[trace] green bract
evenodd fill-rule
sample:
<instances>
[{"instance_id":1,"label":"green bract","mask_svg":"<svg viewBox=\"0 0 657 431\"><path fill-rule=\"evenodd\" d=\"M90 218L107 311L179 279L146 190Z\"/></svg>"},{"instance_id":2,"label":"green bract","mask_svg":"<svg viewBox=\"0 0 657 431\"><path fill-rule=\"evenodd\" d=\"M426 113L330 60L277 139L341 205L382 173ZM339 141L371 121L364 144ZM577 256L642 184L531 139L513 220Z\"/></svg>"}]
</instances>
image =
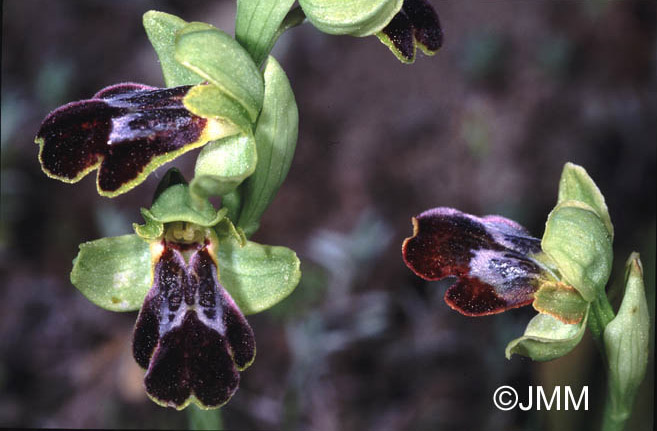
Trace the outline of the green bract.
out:
<instances>
[{"instance_id":1,"label":"green bract","mask_svg":"<svg viewBox=\"0 0 657 431\"><path fill-rule=\"evenodd\" d=\"M91 302L103 308L113 311L133 311L139 309L152 283L150 268L151 264L149 245L138 236L133 234L116 237L104 238L80 244L80 250L73 262L73 268L70 275L71 281Z\"/></svg>"},{"instance_id":2,"label":"green bract","mask_svg":"<svg viewBox=\"0 0 657 431\"><path fill-rule=\"evenodd\" d=\"M311 23L320 31L331 34L348 35L361 37L375 34L384 28L401 9L404 0L299 0L300 5Z\"/></svg>"},{"instance_id":3,"label":"green bract","mask_svg":"<svg viewBox=\"0 0 657 431\"><path fill-rule=\"evenodd\" d=\"M251 55L257 65L260 65L265 59L272 48L279 34L279 28L295 0L238 0L235 27L235 38Z\"/></svg>"},{"instance_id":4,"label":"green bract","mask_svg":"<svg viewBox=\"0 0 657 431\"><path fill-rule=\"evenodd\" d=\"M544 252L554 261L565 281L576 289L586 301L591 302L600 294L604 294L605 286L610 274L613 256L611 235L603 222L592 207L582 202L573 200L567 200L558 204L549 215L541 245Z\"/></svg>"},{"instance_id":5,"label":"green bract","mask_svg":"<svg viewBox=\"0 0 657 431\"><path fill-rule=\"evenodd\" d=\"M183 85L192 85L199 84L205 80L190 70L183 66L174 59L176 32L185 27L188 23L177 16L157 11L152 10L145 13L143 17L143 24L147 34L159 58L166 86L171 87Z\"/></svg>"},{"instance_id":6,"label":"green bract","mask_svg":"<svg viewBox=\"0 0 657 431\"><path fill-rule=\"evenodd\" d=\"M574 200L588 204L596 213L601 219L605 225L612 239L614 234L613 227L604 197L596 185L583 167L567 162L563 169L559 184L558 200L558 204L568 200Z\"/></svg>"},{"instance_id":7,"label":"green bract","mask_svg":"<svg viewBox=\"0 0 657 431\"><path fill-rule=\"evenodd\" d=\"M512 341L507 345L506 352L507 360L514 354L518 354L529 357L534 360L539 361L548 361L562 356L570 352L580 341L585 331L588 312L579 324L567 324L562 322L558 319L547 314L538 314L530 321L523 336Z\"/></svg>"},{"instance_id":8,"label":"green bract","mask_svg":"<svg viewBox=\"0 0 657 431\"><path fill-rule=\"evenodd\" d=\"M616 316L606 327L604 331L604 342L609 364L609 398L611 414L615 416L614 420L623 420L629 417L637 390L645 375L649 352L650 320L644 287L642 266L637 253L633 253L627 261L625 279L625 293L620 307Z\"/></svg>"},{"instance_id":9,"label":"green bract","mask_svg":"<svg viewBox=\"0 0 657 431\"><path fill-rule=\"evenodd\" d=\"M265 91L262 111L258 120L255 131L255 136L258 158L256 169L252 176L245 181L243 188L243 205L239 218L238 224L249 235L258 229L260 218L273 199L284 180L289 170L296 146L298 131L298 112L296 102L286 74L276 60L270 56L265 65L264 71Z\"/></svg>"},{"instance_id":10,"label":"green bract","mask_svg":"<svg viewBox=\"0 0 657 431\"><path fill-rule=\"evenodd\" d=\"M201 196L224 195L236 189L241 182L255 171L257 159L256 146L253 135L249 134L243 135L237 135L220 140L205 146L198 156L195 168L195 176L190 185L192 192Z\"/></svg>"},{"instance_id":11,"label":"green bract","mask_svg":"<svg viewBox=\"0 0 657 431\"><path fill-rule=\"evenodd\" d=\"M238 42L222 31L208 24L193 21L185 26L176 33L175 52L175 60L210 82L219 88L243 106L252 121L256 120L261 109L263 96L263 84L262 77L256 65L248 53Z\"/></svg>"}]
</instances>

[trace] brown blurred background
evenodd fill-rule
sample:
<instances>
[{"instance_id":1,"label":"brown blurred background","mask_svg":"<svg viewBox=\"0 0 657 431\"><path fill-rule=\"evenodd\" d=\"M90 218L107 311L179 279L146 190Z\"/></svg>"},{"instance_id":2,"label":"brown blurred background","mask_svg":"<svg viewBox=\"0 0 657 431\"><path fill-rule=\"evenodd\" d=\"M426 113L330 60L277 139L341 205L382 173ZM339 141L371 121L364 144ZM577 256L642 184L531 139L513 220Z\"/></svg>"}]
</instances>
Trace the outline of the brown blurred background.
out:
<instances>
[{"instance_id":1,"label":"brown blurred background","mask_svg":"<svg viewBox=\"0 0 657 431\"><path fill-rule=\"evenodd\" d=\"M657 132L656 2L652 1L434 1L446 35L443 49L433 58L420 55L414 66L403 65L374 37L361 39L323 35L308 24L287 33L273 51L289 75L300 109L300 130L296 156L288 178L253 240L295 248L302 261L303 280L293 295L274 309L249 318L258 344L257 361L243 374L240 390L221 413L227 429L399 430L598 430L605 389L603 367L589 335L569 356L543 365L518 357L504 359L504 345L521 334L534 313L531 307L485 318L467 318L451 310L441 299L449 282L428 283L414 276L401 261L400 244L411 232L410 217L434 206L452 206L478 215L498 213L521 222L540 238L547 214L555 203L559 173L567 160L584 166L605 194L616 231L616 265L609 287L615 304L622 290L622 264L633 249L642 253L654 326L655 246L655 172ZM0 256L0 427L186 428L189 414L159 407L148 400L141 389L142 373L131 358L130 346L135 313L116 314L94 307L70 284L68 276L79 242L131 232L131 222L140 222L139 207L148 206L162 169L131 193L109 200L96 194L93 174L74 186L49 179L40 170L34 136L47 112L69 101L88 98L100 88L123 80L163 85L156 57L141 27L141 14L152 8L176 14L187 20L202 20L233 33L234 1L167 0L73 1L6 0L3 4L2 55L2 130ZM526 395L527 386L589 386L589 411L498 411L492 404L493 391L501 385L511 385ZM628 430L652 430L653 353ZM197 151L175 161L190 178Z\"/></svg>"}]
</instances>

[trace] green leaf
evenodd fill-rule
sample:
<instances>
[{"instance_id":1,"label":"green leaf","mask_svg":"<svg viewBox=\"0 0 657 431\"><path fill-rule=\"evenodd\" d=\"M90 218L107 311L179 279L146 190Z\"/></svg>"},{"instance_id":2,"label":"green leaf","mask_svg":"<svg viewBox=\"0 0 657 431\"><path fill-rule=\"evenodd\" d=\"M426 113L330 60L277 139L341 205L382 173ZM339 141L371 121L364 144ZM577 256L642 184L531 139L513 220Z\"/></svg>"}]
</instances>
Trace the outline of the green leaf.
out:
<instances>
[{"instance_id":1,"label":"green leaf","mask_svg":"<svg viewBox=\"0 0 657 431\"><path fill-rule=\"evenodd\" d=\"M330 34L349 35L361 37L375 34L383 29L401 9L404 0L298 0L310 23L322 32Z\"/></svg>"},{"instance_id":2,"label":"green leaf","mask_svg":"<svg viewBox=\"0 0 657 431\"><path fill-rule=\"evenodd\" d=\"M219 125L223 125L225 132L224 136L229 136L240 132L244 133L251 132L253 126L251 121L249 115L243 107L232 98L228 96L220 89L213 85L198 85L190 89L183 100L183 104L189 111L198 116L217 120Z\"/></svg>"},{"instance_id":3,"label":"green leaf","mask_svg":"<svg viewBox=\"0 0 657 431\"><path fill-rule=\"evenodd\" d=\"M584 317L588 308L588 304L574 288L563 283L550 281L542 284L534 295L533 307L541 313L548 314L558 319L564 323L573 324L579 323Z\"/></svg>"},{"instance_id":4,"label":"green leaf","mask_svg":"<svg viewBox=\"0 0 657 431\"><path fill-rule=\"evenodd\" d=\"M175 59L186 67L216 86L243 106L249 115L250 121L255 122L261 109L263 98L263 81L259 70L248 53L238 42L222 31L208 24L197 22L192 22L177 32L175 48Z\"/></svg>"},{"instance_id":5,"label":"green leaf","mask_svg":"<svg viewBox=\"0 0 657 431\"><path fill-rule=\"evenodd\" d=\"M157 11L152 10L147 12L143 16L143 24L149 39L155 50L160 61L165 83L167 87L172 87L184 85L193 85L200 84L204 79L183 66L174 59L175 43L176 32L184 27L188 23L177 16Z\"/></svg>"},{"instance_id":6,"label":"green leaf","mask_svg":"<svg viewBox=\"0 0 657 431\"><path fill-rule=\"evenodd\" d=\"M531 320L526 328L524 335L512 341L507 345L506 352L507 360L514 354L517 354L528 357L536 361L547 361L555 359L565 355L575 348L582 338L585 331L588 309L586 315L580 323L576 324L567 324L562 322L554 317L547 314L538 314Z\"/></svg>"},{"instance_id":7,"label":"green leaf","mask_svg":"<svg viewBox=\"0 0 657 431\"><path fill-rule=\"evenodd\" d=\"M568 162L564 166L559 184L558 200L558 204L568 200L573 200L582 202L590 206L603 221L613 241L614 230L604 197L594 182L583 167Z\"/></svg>"},{"instance_id":8,"label":"green leaf","mask_svg":"<svg viewBox=\"0 0 657 431\"><path fill-rule=\"evenodd\" d=\"M214 142L205 146L197 158L195 169L195 176L190 185L192 192L202 197L216 195L220 196L234 191L241 182L255 171L257 160L256 145L253 135L249 134L243 135L237 135Z\"/></svg>"},{"instance_id":9,"label":"green leaf","mask_svg":"<svg viewBox=\"0 0 657 431\"><path fill-rule=\"evenodd\" d=\"M592 207L579 201L570 200L559 203L549 215L541 245L543 250L557 266L565 281L576 289L586 301L590 302L594 300L598 294L604 294L606 284L610 274L613 256L611 236L603 222Z\"/></svg>"},{"instance_id":10,"label":"green leaf","mask_svg":"<svg viewBox=\"0 0 657 431\"><path fill-rule=\"evenodd\" d=\"M252 57L257 65L260 65L265 59L272 48L278 36L278 29L286 15L292 6L295 0L237 0L237 8L235 30L235 37L238 42L242 44Z\"/></svg>"},{"instance_id":11,"label":"green leaf","mask_svg":"<svg viewBox=\"0 0 657 431\"><path fill-rule=\"evenodd\" d=\"M287 77L277 61L271 55L266 63L264 71L265 93L262 111L256 126L255 136L258 158L256 169L252 176L244 183L242 196L243 200L238 225L243 228L248 237L258 229L260 218L273 199L285 179L290 167L295 150L298 132L298 111L294 96Z\"/></svg>"},{"instance_id":12,"label":"green leaf","mask_svg":"<svg viewBox=\"0 0 657 431\"><path fill-rule=\"evenodd\" d=\"M251 314L259 312L271 307L289 295L298 284L300 277L300 263L295 252L285 247L261 245L247 240L243 247L233 234L223 234L219 231L218 261L220 282L228 291L238 306L244 314Z\"/></svg>"},{"instance_id":13,"label":"green leaf","mask_svg":"<svg viewBox=\"0 0 657 431\"><path fill-rule=\"evenodd\" d=\"M650 320L644 286L642 265L638 253L632 253L626 264L625 285L625 293L620 307L616 316L606 327L604 331L604 342L608 360L609 374L609 399L611 403L612 415L616 417L626 418L630 415L635 396L646 372L649 352L650 328Z\"/></svg>"},{"instance_id":14,"label":"green leaf","mask_svg":"<svg viewBox=\"0 0 657 431\"><path fill-rule=\"evenodd\" d=\"M132 234L116 237L104 238L80 244L78 254L73 263L73 268L70 275L71 281L91 302L103 308L113 311L132 311L140 308L146 295L152 284L151 275L151 258L149 244L136 235Z\"/></svg>"}]
</instances>

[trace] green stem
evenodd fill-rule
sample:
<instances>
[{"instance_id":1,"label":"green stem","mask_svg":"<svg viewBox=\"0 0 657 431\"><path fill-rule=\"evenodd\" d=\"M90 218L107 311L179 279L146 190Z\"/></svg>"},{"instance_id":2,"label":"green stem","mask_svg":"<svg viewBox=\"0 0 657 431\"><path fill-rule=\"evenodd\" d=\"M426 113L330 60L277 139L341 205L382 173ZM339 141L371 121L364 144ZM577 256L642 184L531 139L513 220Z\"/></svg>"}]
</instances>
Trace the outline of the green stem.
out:
<instances>
[{"instance_id":1,"label":"green stem","mask_svg":"<svg viewBox=\"0 0 657 431\"><path fill-rule=\"evenodd\" d=\"M188 429L193 430L219 430L223 429L221 413L219 409L205 410L200 409L196 404L192 403L187 409Z\"/></svg>"},{"instance_id":2,"label":"green stem","mask_svg":"<svg viewBox=\"0 0 657 431\"><path fill-rule=\"evenodd\" d=\"M630 412L623 411L619 412L612 401L610 396L611 390L609 387L607 394L607 396L604 413L602 424L601 431L622 431L624 428L626 422L630 415Z\"/></svg>"},{"instance_id":3,"label":"green stem","mask_svg":"<svg viewBox=\"0 0 657 431\"><path fill-rule=\"evenodd\" d=\"M222 197L222 201L221 206L228 209L227 218L235 224L238 222L243 202L242 191L243 187L240 185L232 192Z\"/></svg>"},{"instance_id":4,"label":"green stem","mask_svg":"<svg viewBox=\"0 0 657 431\"><path fill-rule=\"evenodd\" d=\"M601 429L603 431L622 431L629 416L629 412L622 410L616 403L612 394L615 389L609 379L609 363L604 342L604 331L606 327L614 318L615 314L611 305L603 291L591 304L591 307L588 324L603 361L607 370L607 391Z\"/></svg>"},{"instance_id":5,"label":"green stem","mask_svg":"<svg viewBox=\"0 0 657 431\"><path fill-rule=\"evenodd\" d=\"M603 292L592 302L588 322L588 326L591 332L602 357L604 363L606 368L608 363L603 339L604 331L607 325L615 316L613 309L604 292Z\"/></svg>"}]
</instances>

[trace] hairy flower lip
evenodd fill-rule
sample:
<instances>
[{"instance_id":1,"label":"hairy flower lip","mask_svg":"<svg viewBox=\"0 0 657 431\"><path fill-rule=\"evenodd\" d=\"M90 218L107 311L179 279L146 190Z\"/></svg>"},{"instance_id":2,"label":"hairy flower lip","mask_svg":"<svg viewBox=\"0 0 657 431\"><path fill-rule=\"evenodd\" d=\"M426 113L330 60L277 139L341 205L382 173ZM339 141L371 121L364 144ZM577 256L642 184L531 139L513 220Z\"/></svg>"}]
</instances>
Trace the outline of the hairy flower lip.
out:
<instances>
[{"instance_id":1,"label":"hairy flower lip","mask_svg":"<svg viewBox=\"0 0 657 431\"><path fill-rule=\"evenodd\" d=\"M451 208L439 207L424 212L413 219L413 235L405 239L402 246L402 253L405 264L416 274L427 280L437 280L452 276L458 279L446 292L445 301L452 308L467 316L480 316L498 313L532 303L534 294L544 273L543 267L530 256L540 251L540 240L530 236L522 226L511 220L498 216L476 217Z\"/></svg>"},{"instance_id":2,"label":"hairy flower lip","mask_svg":"<svg viewBox=\"0 0 657 431\"><path fill-rule=\"evenodd\" d=\"M202 243L181 243L164 239L154 241L158 246L153 249L153 284L144 301L135 326L133 345L133 355L138 364L146 370L144 381L147 393L157 404L182 409L193 401L205 408L216 408L226 403L236 391L240 380L239 372L251 365L255 356L255 341L253 331L232 298L220 283L214 241L207 237Z\"/></svg>"},{"instance_id":3,"label":"hairy flower lip","mask_svg":"<svg viewBox=\"0 0 657 431\"><path fill-rule=\"evenodd\" d=\"M39 147L39 158L43 170L48 176L70 183L75 183L97 168L97 186L99 194L110 197L126 192L144 180L147 175L161 165L192 149L204 145L224 129L215 127L216 121L194 115L184 107L182 100L192 86L184 86L162 89L134 83L122 83L103 88L90 99L68 103L51 112L44 120L35 139Z\"/></svg>"},{"instance_id":4,"label":"hairy flower lip","mask_svg":"<svg viewBox=\"0 0 657 431\"><path fill-rule=\"evenodd\" d=\"M405 0L400 11L393 18L377 35L382 42L387 45L399 60L405 63L413 63L416 55L417 46L427 55L433 55L440 49L443 43L443 33L438 15L430 3L425 0Z\"/></svg>"}]
</instances>

